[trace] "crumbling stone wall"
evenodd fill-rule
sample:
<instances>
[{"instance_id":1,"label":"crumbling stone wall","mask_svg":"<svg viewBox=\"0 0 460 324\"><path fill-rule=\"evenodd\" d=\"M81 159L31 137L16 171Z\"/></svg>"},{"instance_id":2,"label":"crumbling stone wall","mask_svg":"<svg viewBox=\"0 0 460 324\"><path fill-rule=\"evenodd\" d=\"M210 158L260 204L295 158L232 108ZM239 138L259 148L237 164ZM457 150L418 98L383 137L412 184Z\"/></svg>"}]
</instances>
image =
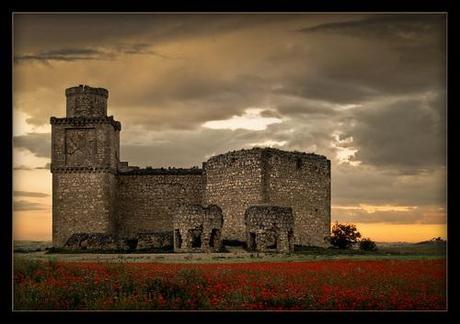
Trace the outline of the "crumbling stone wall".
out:
<instances>
[{"instance_id":1,"label":"crumbling stone wall","mask_svg":"<svg viewBox=\"0 0 460 324\"><path fill-rule=\"evenodd\" d=\"M76 250L105 250L146 251L166 251L173 248L173 231L167 232L138 233L135 237L118 237L112 234L104 233L73 233L64 245L64 248Z\"/></svg>"},{"instance_id":2,"label":"crumbling stone wall","mask_svg":"<svg viewBox=\"0 0 460 324\"><path fill-rule=\"evenodd\" d=\"M119 173L118 177L117 200L116 208L117 212L119 235L126 237L133 237L142 232L169 231L173 231L173 217L178 204L181 203L201 203L203 194L201 169L141 169L123 173Z\"/></svg>"},{"instance_id":3,"label":"crumbling stone wall","mask_svg":"<svg viewBox=\"0 0 460 324\"><path fill-rule=\"evenodd\" d=\"M325 246L324 237L330 233L330 161L323 156L296 152L289 152L268 148L258 148L230 152L212 157L200 168L182 169L140 169L120 160L120 136L121 124L111 116L107 116L108 90L83 86L66 89L67 105L65 118L51 117L52 133L51 171L53 175L53 246L63 246L74 233L103 233L112 235L116 241L130 240L141 246L164 246L155 235L144 233L174 232L174 215L193 215L193 211L177 211L178 204L199 205L214 205L222 210L223 222L219 239L228 240L246 241L245 211L251 206L262 204L293 208L295 244ZM202 214L203 210L197 209L196 213Z\"/></svg>"},{"instance_id":4,"label":"crumbling stone wall","mask_svg":"<svg viewBox=\"0 0 460 324\"><path fill-rule=\"evenodd\" d=\"M180 204L174 217L174 251L179 252L219 252L222 246L221 239L221 234L223 222L223 217L221 208L215 205L210 205L206 207L196 204Z\"/></svg>"},{"instance_id":5,"label":"crumbling stone wall","mask_svg":"<svg viewBox=\"0 0 460 324\"><path fill-rule=\"evenodd\" d=\"M245 241L244 213L249 206L260 204L268 204L294 208L295 244L325 246L324 237L330 234L330 161L321 155L296 152L288 152L271 148L254 148L249 150L242 150L219 155L211 158L204 164L206 179L205 202L219 205L223 211L225 221L222 235L224 239Z\"/></svg>"},{"instance_id":6,"label":"crumbling stone wall","mask_svg":"<svg viewBox=\"0 0 460 324\"><path fill-rule=\"evenodd\" d=\"M105 233L73 233L64 245L65 248L75 250L115 250L118 248L118 244L116 240L113 235Z\"/></svg>"},{"instance_id":7,"label":"crumbling stone wall","mask_svg":"<svg viewBox=\"0 0 460 324\"><path fill-rule=\"evenodd\" d=\"M247 209L245 213L245 219L247 242L247 246L249 250L261 252L269 252L273 251L285 253L289 253L293 251L294 246L293 242L294 232L294 219L292 209L288 207L284 207L267 205L261 205L257 206L252 206Z\"/></svg>"},{"instance_id":8,"label":"crumbling stone wall","mask_svg":"<svg viewBox=\"0 0 460 324\"><path fill-rule=\"evenodd\" d=\"M206 175L205 203L218 205L222 210L224 218L224 223L222 231L222 236L224 240L231 240L246 241L245 235L244 214L246 209L252 205L262 203L262 175L261 150L241 150L219 155L212 157L203 165Z\"/></svg>"},{"instance_id":9,"label":"crumbling stone wall","mask_svg":"<svg viewBox=\"0 0 460 324\"><path fill-rule=\"evenodd\" d=\"M265 194L264 200L270 204L293 208L294 222L295 243L301 245L325 246L324 237L330 234L330 221L331 216L330 205L331 198L330 161L321 155L296 152L289 152L273 149L265 149L263 155Z\"/></svg>"},{"instance_id":10,"label":"crumbling stone wall","mask_svg":"<svg viewBox=\"0 0 460 324\"><path fill-rule=\"evenodd\" d=\"M165 231L161 232L157 231L158 232L153 232L137 233L136 237L137 243L136 249L139 250L166 249L173 249L173 231Z\"/></svg>"}]
</instances>

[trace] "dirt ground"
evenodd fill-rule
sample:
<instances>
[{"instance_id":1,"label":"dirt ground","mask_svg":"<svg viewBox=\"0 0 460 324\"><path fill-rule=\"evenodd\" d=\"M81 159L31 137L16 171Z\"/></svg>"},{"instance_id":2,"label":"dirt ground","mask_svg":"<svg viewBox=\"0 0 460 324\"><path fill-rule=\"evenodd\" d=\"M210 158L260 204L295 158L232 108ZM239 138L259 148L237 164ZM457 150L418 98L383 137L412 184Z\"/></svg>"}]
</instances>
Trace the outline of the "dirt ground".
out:
<instances>
[{"instance_id":1,"label":"dirt ground","mask_svg":"<svg viewBox=\"0 0 460 324\"><path fill-rule=\"evenodd\" d=\"M402 259L423 259L444 258L446 255L446 248L445 244L410 244L390 246L383 247L375 252L360 253L359 251L341 251L324 249L320 250L311 249L304 251L297 251L291 254L263 253L250 253L240 247L236 247L226 246L228 252L222 253L112 253L103 254L99 253L48 253L45 248L51 246L49 241L47 244L41 242L26 241L22 242L15 242L15 247L14 258L24 258L43 261L52 260L70 262L128 262L167 263L217 263L240 262L286 262L340 259L363 260Z\"/></svg>"}]
</instances>

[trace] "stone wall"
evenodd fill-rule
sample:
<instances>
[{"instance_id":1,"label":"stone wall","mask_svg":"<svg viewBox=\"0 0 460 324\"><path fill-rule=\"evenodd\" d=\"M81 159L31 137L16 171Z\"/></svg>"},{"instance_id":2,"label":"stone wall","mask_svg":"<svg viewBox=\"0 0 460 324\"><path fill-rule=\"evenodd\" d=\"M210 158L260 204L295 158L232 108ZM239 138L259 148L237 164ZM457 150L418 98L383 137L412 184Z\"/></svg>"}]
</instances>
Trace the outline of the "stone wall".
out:
<instances>
[{"instance_id":1,"label":"stone wall","mask_svg":"<svg viewBox=\"0 0 460 324\"><path fill-rule=\"evenodd\" d=\"M64 246L65 248L75 250L114 250L118 249L118 245L113 235L104 233L74 233L66 242Z\"/></svg>"},{"instance_id":2,"label":"stone wall","mask_svg":"<svg viewBox=\"0 0 460 324\"><path fill-rule=\"evenodd\" d=\"M206 183L205 202L215 204L222 208L224 216L223 239L245 241L244 212L249 206L263 203L293 208L295 228L295 243L301 245L310 245L325 246L324 237L329 234L330 228L330 161L323 156L311 153L289 152L271 148L254 148L250 150L243 150L231 152L210 158L204 165Z\"/></svg>"},{"instance_id":3,"label":"stone wall","mask_svg":"<svg viewBox=\"0 0 460 324\"><path fill-rule=\"evenodd\" d=\"M287 253L292 252L294 246L293 237L294 219L292 209L293 208L268 205L261 205L257 206L252 206L247 209L245 213L245 219L247 242L247 246L249 250L261 252L268 252L273 251Z\"/></svg>"},{"instance_id":4,"label":"stone wall","mask_svg":"<svg viewBox=\"0 0 460 324\"><path fill-rule=\"evenodd\" d=\"M107 106L108 90L101 88L97 88L81 85L79 86L66 89L65 93L66 95L66 113L67 117L76 117L80 116L89 117L102 117L107 115Z\"/></svg>"},{"instance_id":5,"label":"stone wall","mask_svg":"<svg viewBox=\"0 0 460 324\"><path fill-rule=\"evenodd\" d=\"M188 204L180 204L174 216L174 251L179 252L217 252L221 250L222 245L221 238L221 234L223 222L223 216L221 208L215 205L204 206L197 204Z\"/></svg>"},{"instance_id":6,"label":"stone wall","mask_svg":"<svg viewBox=\"0 0 460 324\"><path fill-rule=\"evenodd\" d=\"M113 217L115 199L116 179L114 174L107 172L95 172L90 170L84 171L81 170L77 172L54 172L52 177L53 179L53 213L52 217L53 237L53 246L61 248L74 233L114 233L114 221Z\"/></svg>"},{"instance_id":7,"label":"stone wall","mask_svg":"<svg viewBox=\"0 0 460 324\"><path fill-rule=\"evenodd\" d=\"M117 204L116 206L117 212L119 235L126 237L135 237L137 233L145 232L166 231L173 231L173 216L179 203L201 203L203 194L201 169L194 169L174 171L166 169L141 169L129 172L118 174Z\"/></svg>"},{"instance_id":8,"label":"stone wall","mask_svg":"<svg viewBox=\"0 0 460 324\"><path fill-rule=\"evenodd\" d=\"M85 86L66 89L67 103L66 110L67 114L65 118L51 117L52 137L51 171L53 175L53 245L61 248L73 233L100 233L113 234L116 230L116 217L114 213L116 186L116 175L119 162L119 133L122 125L111 117L106 116L108 91L104 89Z\"/></svg>"},{"instance_id":9,"label":"stone wall","mask_svg":"<svg viewBox=\"0 0 460 324\"><path fill-rule=\"evenodd\" d=\"M330 202L331 198L330 161L323 156L319 155L296 152L289 152L273 149L265 149L263 155L264 163L264 181L266 188L265 200L274 205L292 207L294 215L294 227L295 243L301 245L325 246L324 237L330 234Z\"/></svg>"},{"instance_id":10,"label":"stone wall","mask_svg":"<svg viewBox=\"0 0 460 324\"><path fill-rule=\"evenodd\" d=\"M264 204L293 208L295 244L325 246L324 238L330 232L330 202L331 198L330 163L324 156L266 148L234 151L212 157L203 164L203 168L179 169L171 168L165 169L137 168L120 161L120 123L107 114L108 90L81 86L66 89L67 104L65 118L51 117L52 133L51 171L53 175L53 244L57 247L62 246L74 233L102 233L113 235L116 240L132 239L145 246L166 245L156 233L173 233L174 228L173 219L179 204L214 205L222 210L223 220L221 236L223 240L246 241L245 212L250 206Z\"/></svg>"},{"instance_id":11,"label":"stone wall","mask_svg":"<svg viewBox=\"0 0 460 324\"><path fill-rule=\"evenodd\" d=\"M203 165L206 173L206 191L205 196L206 204L216 204L222 209L224 220L222 235L223 240L231 240L246 241L245 233L244 216L245 211L248 207L262 202L262 177L261 150L256 150L241 150L215 156L211 158Z\"/></svg>"},{"instance_id":12,"label":"stone wall","mask_svg":"<svg viewBox=\"0 0 460 324\"><path fill-rule=\"evenodd\" d=\"M69 168L105 168L110 169L115 172L118 166L119 154L119 134L120 128L116 121L111 118L96 118L92 119L82 118L63 118L59 119L51 117L52 131L52 171L56 171L65 170Z\"/></svg>"}]
</instances>

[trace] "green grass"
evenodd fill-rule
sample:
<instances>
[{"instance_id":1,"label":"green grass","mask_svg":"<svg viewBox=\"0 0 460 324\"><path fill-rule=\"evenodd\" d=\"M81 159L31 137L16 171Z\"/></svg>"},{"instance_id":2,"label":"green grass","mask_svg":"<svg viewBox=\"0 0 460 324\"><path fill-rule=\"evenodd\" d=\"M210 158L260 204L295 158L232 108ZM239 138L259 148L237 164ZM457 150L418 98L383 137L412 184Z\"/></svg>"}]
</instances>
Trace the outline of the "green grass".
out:
<instances>
[{"instance_id":1,"label":"green grass","mask_svg":"<svg viewBox=\"0 0 460 324\"><path fill-rule=\"evenodd\" d=\"M25 249L20 245L24 250L15 250L16 256L27 259L42 260L47 260L51 257L64 261L93 261L98 259L102 259L112 262L154 262L177 263L203 263L256 262L281 262L314 261L338 259L375 260L398 259L406 259L410 260L417 259L437 259L446 257L446 244L437 242L425 242L418 244L408 244L390 245L379 247L378 251L363 251L355 249L343 250L333 248L303 247L297 246L295 252L289 255L273 253L246 253L242 250L236 253L202 254L176 253L170 253L167 251L134 251L130 252L122 251L92 251L90 250L80 251L60 249L48 249L47 252L35 253L28 253L36 251L37 245L30 245Z\"/></svg>"}]
</instances>

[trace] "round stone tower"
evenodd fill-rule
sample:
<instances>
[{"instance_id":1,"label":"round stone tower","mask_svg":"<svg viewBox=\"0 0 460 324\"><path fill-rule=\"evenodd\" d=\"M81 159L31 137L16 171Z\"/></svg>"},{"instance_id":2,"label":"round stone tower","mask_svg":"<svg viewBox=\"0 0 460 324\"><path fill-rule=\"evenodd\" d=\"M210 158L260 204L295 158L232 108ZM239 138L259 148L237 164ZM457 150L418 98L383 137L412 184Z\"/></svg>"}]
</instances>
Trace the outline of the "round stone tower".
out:
<instances>
[{"instance_id":1,"label":"round stone tower","mask_svg":"<svg viewBox=\"0 0 460 324\"><path fill-rule=\"evenodd\" d=\"M107 107L108 91L103 88L95 88L85 85L80 85L77 87L73 87L66 89L65 93L67 98L66 115L68 118L77 117L102 117L107 116Z\"/></svg>"}]
</instances>

